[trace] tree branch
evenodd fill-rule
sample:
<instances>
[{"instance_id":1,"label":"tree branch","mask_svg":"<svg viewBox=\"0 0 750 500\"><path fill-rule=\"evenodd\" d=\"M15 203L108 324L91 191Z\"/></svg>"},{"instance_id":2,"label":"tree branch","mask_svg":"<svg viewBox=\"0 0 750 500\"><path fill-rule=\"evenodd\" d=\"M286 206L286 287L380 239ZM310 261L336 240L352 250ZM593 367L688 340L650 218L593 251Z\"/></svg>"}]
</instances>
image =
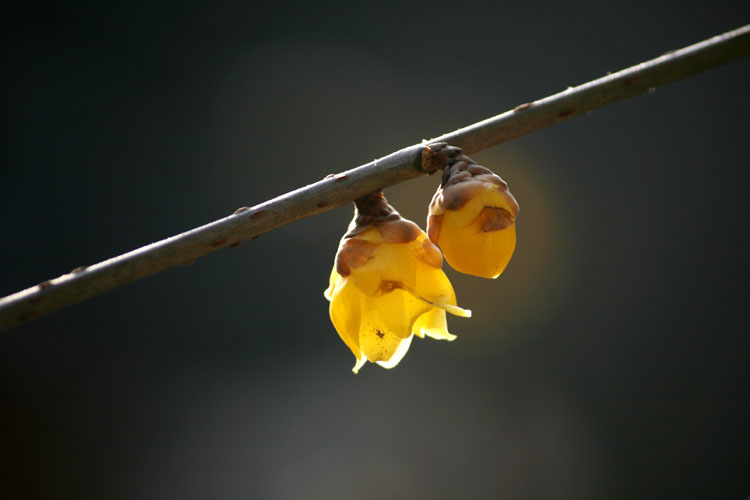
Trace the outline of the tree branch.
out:
<instances>
[{"instance_id":1,"label":"tree branch","mask_svg":"<svg viewBox=\"0 0 750 500\"><path fill-rule=\"evenodd\" d=\"M359 167L324 179L250 208L243 207L230 216L85 268L77 268L69 273L0 299L0 331L158 272L190 263L202 256L222 248L236 246L241 242L291 222L342 206L369 193L428 173L430 169L430 149L425 145L437 142L447 142L471 154L568 119L588 111L658 86L663 85L750 54L750 25L748 25L584 84L534 102L522 104L512 110L420 144L411 146Z\"/></svg>"}]
</instances>

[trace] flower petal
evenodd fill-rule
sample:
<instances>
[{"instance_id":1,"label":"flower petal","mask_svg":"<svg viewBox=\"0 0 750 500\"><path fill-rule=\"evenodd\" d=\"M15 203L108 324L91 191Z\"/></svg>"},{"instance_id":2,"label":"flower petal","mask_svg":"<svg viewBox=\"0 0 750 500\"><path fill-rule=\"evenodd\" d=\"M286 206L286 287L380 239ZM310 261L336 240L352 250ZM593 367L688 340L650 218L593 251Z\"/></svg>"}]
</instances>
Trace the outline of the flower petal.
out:
<instances>
[{"instance_id":1,"label":"flower petal","mask_svg":"<svg viewBox=\"0 0 750 500\"><path fill-rule=\"evenodd\" d=\"M442 303L434 303L435 307L439 308L452 314L453 315L461 317L468 318L472 317L472 311L469 309L465 309L454 305Z\"/></svg>"},{"instance_id":2,"label":"flower petal","mask_svg":"<svg viewBox=\"0 0 750 500\"><path fill-rule=\"evenodd\" d=\"M395 335L399 340L411 336L411 327L419 316L430 310L432 306L417 298L406 291L397 289L378 297L368 297L362 294L361 301L362 314L359 333L361 344L365 337L371 336L382 339L378 332ZM370 360L375 361L375 357L363 349Z\"/></svg>"},{"instance_id":3,"label":"flower petal","mask_svg":"<svg viewBox=\"0 0 750 500\"><path fill-rule=\"evenodd\" d=\"M477 219L469 225L464 227L460 226L460 218L456 217L456 212L448 211L444 214L439 243L444 253L444 257L453 268L463 273L490 278L496 278L502 273L510 260L514 251L516 243L515 223L505 229L492 231L484 231L482 227L482 221Z\"/></svg>"},{"instance_id":4,"label":"flower petal","mask_svg":"<svg viewBox=\"0 0 750 500\"><path fill-rule=\"evenodd\" d=\"M422 338L426 335L435 339L452 341L457 337L449 333L447 329L446 311L439 308L434 308L419 317L412 328L414 334Z\"/></svg>"},{"instance_id":5,"label":"flower petal","mask_svg":"<svg viewBox=\"0 0 750 500\"><path fill-rule=\"evenodd\" d=\"M462 227L471 224L481 212L484 207L483 196L480 194L468 200L462 207L457 210L448 210L447 213L451 213L457 225Z\"/></svg>"},{"instance_id":6,"label":"flower petal","mask_svg":"<svg viewBox=\"0 0 750 500\"><path fill-rule=\"evenodd\" d=\"M357 361L352 369L353 373L357 374L358 372L361 368L368 360L364 355L362 358L358 358Z\"/></svg>"},{"instance_id":7,"label":"flower petal","mask_svg":"<svg viewBox=\"0 0 750 500\"><path fill-rule=\"evenodd\" d=\"M420 264L417 271L417 282L415 292L417 296L427 301L433 306L438 307L458 316L465 317L471 317L471 311L458 307L454 290L448 278L442 269L438 269L428 265Z\"/></svg>"},{"instance_id":8,"label":"flower petal","mask_svg":"<svg viewBox=\"0 0 750 500\"><path fill-rule=\"evenodd\" d=\"M405 352L401 347L404 340L411 338L411 331L406 338L397 335L391 331L378 328L377 329L364 332L360 340L363 355L372 362L385 363L395 360L393 366L399 361Z\"/></svg>"},{"instance_id":9,"label":"flower petal","mask_svg":"<svg viewBox=\"0 0 750 500\"><path fill-rule=\"evenodd\" d=\"M324 296L327 300L331 301L332 299L334 290L336 285L341 278L341 277L336 270L335 265L334 265L329 278L329 286L324 292Z\"/></svg>"},{"instance_id":10,"label":"flower petal","mask_svg":"<svg viewBox=\"0 0 750 500\"><path fill-rule=\"evenodd\" d=\"M362 293L351 277L339 278L332 296L330 311L331 319L339 335L357 358L356 371L365 361L382 362L394 367L409 347L401 341L411 337L411 327L419 317L432 308L429 304L400 289L395 289L378 297L370 297Z\"/></svg>"},{"instance_id":11,"label":"flower petal","mask_svg":"<svg viewBox=\"0 0 750 500\"><path fill-rule=\"evenodd\" d=\"M360 359L361 355L359 337L361 318L361 294L350 278L339 278L332 295L329 311L331 320L340 337L350 349L356 358Z\"/></svg>"},{"instance_id":12,"label":"flower petal","mask_svg":"<svg viewBox=\"0 0 750 500\"><path fill-rule=\"evenodd\" d=\"M377 361L377 364L385 368L389 369L395 367L401 360L405 355L408 350L412 340L413 336L410 336L405 339L401 339L401 340L396 350L388 361Z\"/></svg>"},{"instance_id":13,"label":"flower petal","mask_svg":"<svg viewBox=\"0 0 750 500\"><path fill-rule=\"evenodd\" d=\"M369 297L362 295L362 308L365 312L362 316L359 334L359 344L363 355L373 362L383 361L387 362L400 359L408 346L403 347L402 340L409 338L412 334L412 326L418 317L431 309L430 305L416 298L411 294L403 290L394 290L379 297Z\"/></svg>"},{"instance_id":14,"label":"flower petal","mask_svg":"<svg viewBox=\"0 0 750 500\"><path fill-rule=\"evenodd\" d=\"M364 294L373 297L382 295L385 290L380 287L382 282L402 283L406 288L414 288L416 283L416 273L417 261L410 243L404 244L382 243L375 251L373 258L360 267L353 269L351 275L358 287Z\"/></svg>"},{"instance_id":15,"label":"flower petal","mask_svg":"<svg viewBox=\"0 0 750 500\"><path fill-rule=\"evenodd\" d=\"M438 248L429 238L423 236L417 240L418 245L414 245L414 253L417 259L426 264L439 269L442 268L443 260L442 254Z\"/></svg>"}]
</instances>

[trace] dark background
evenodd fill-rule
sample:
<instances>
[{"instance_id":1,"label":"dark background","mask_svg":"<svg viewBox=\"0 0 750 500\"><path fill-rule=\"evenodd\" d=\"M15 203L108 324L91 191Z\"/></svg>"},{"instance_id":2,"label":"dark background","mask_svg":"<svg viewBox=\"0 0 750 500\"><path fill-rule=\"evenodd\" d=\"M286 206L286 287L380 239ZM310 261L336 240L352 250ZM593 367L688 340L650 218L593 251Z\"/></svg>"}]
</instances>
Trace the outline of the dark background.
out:
<instances>
[{"instance_id":1,"label":"dark background","mask_svg":"<svg viewBox=\"0 0 750 500\"><path fill-rule=\"evenodd\" d=\"M345 207L274 231L233 250L225 250L0 334L0 497L93 499L386 498L440 499L747 498L750 493L750 326L744 297L748 278L747 224L750 62L747 58L599 110L474 156L506 179L521 205L516 254L501 279L493 281L450 274L461 305L473 309L473 319L449 318L456 343L416 340L401 365L390 371L369 364L356 376L350 372L354 358L332 328L323 296L337 244L352 213ZM564 3L526 2L392 4L190 3L32 8L25 2L0 3L0 296L183 231L409 145L750 22L749 2ZM437 177L423 177L385 191L393 205L422 226Z\"/></svg>"}]
</instances>

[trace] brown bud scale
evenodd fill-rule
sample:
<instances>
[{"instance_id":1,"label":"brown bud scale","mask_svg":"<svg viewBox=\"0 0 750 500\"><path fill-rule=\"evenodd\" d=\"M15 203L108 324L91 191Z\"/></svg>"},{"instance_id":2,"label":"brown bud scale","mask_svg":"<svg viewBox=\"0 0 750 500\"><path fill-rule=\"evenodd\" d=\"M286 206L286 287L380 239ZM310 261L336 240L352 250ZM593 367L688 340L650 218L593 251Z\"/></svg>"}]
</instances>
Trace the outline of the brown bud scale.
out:
<instances>
[{"instance_id":1,"label":"brown bud scale","mask_svg":"<svg viewBox=\"0 0 750 500\"><path fill-rule=\"evenodd\" d=\"M439 234L439 226L433 230L433 224L439 221L433 217L441 214L448 210L459 210L469 201L487 189L488 184L496 186L511 208L511 225L517 215L518 211L518 203L510 192L507 183L500 177L487 168L476 163L459 149L451 146L445 146L440 151L438 158L443 166L444 171L441 185L433 197L430 207L430 217L428 221L428 233L433 241L437 241Z\"/></svg>"},{"instance_id":2,"label":"brown bud scale","mask_svg":"<svg viewBox=\"0 0 750 500\"><path fill-rule=\"evenodd\" d=\"M335 263L337 272L343 277L347 276L351 273L351 268L357 268L367 263L372 257L379 244L359 239L351 238L353 239L346 239L340 247L336 255Z\"/></svg>"},{"instance_id":3,"label":"brown bud scale","mask_svg":"<svg viewBox=\"0 0 750 500\"><path fill-rule=\"evenodd\" d=\"M354 217L344 238L353 238L373 226L377 227L385 241L391 243L404 243L415 240L421 231L417 225L410 221L403 219L400 215L387 201L382 192L375 192L355 200L355 212Z\"/></svg>"},{"instance_id":4,"label":"brown bud scale","mask_svg":"<svg viewBox=\"0 0 750 500\"><path fill-rule=\"evenodd\" d=\"M508 211L503 208L493 207L485 207L475 221L476 221L483 232L488 232L506 229L512 225L514 221L513 216Z\"/></svg>"}]
</instances>

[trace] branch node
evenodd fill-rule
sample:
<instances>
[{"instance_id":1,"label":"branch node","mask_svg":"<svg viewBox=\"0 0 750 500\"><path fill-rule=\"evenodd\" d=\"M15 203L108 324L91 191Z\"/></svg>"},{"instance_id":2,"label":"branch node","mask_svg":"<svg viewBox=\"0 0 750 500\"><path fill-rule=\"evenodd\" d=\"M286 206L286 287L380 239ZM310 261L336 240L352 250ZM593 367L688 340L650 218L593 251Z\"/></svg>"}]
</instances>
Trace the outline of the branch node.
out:
<instances>
[{"instance_id":1,"label":"branch node","mask_svg":"<svg viewBox=\"0 0 750 500\"><path fill-rule=\"evenodd\" d=\"M518 112L529 108L533 106L534 103L532 102L527 102L516 106L513 110L513 112Z\"/></svg>"}]
</instances>

